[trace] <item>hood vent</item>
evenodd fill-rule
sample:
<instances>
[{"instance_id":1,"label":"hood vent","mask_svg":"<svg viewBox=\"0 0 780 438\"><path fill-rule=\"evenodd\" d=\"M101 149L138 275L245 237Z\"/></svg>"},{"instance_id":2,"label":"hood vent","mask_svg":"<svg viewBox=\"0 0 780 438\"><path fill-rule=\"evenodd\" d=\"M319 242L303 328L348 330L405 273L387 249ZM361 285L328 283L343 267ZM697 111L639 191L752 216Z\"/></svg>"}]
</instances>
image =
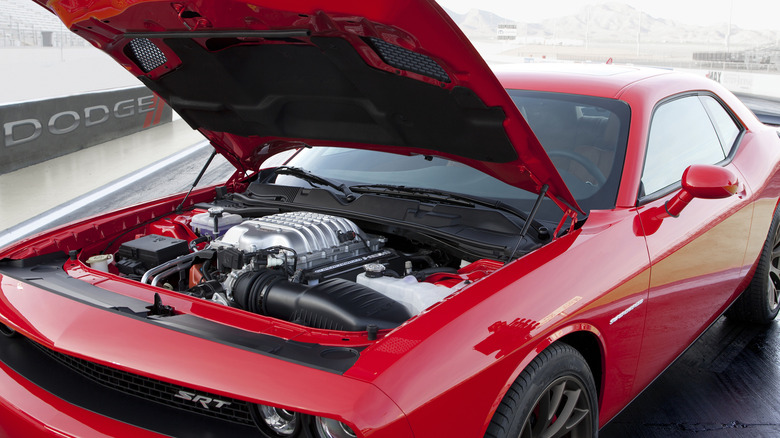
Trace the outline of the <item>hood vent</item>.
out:
<instances>
[{"instance_id":1,"label":"hood vent","mask_svg":"<svg viewBox=\"0 0 780 438\"><path fill-rule=\"evenodd\" d=\"M384 62L393 67L405 70L435 79L447 83L452 82L445 70L435 61L429 57L389 43L377 38L365 38L378 54Z\"/></svg>"},{"instance_id":2,"label":"hood vent","mask_svg":"<svg viewBox=\"0 0 780 438\"><path fill-rule=\"evenodd\" d=\"M160 48L147 38L133 38L125 48L125 54L139 66L145 74L163 65L167 62L167 58Z\"/></svg>"}]
</instances>

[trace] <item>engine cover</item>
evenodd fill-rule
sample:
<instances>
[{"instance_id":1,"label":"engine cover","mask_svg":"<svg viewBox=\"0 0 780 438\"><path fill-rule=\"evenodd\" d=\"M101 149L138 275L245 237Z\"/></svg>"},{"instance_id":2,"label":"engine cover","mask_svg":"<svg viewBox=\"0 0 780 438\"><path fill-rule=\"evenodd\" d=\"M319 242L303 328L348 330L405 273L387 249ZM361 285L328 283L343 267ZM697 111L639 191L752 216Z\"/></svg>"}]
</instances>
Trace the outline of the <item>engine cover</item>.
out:
<instances>
[{"instance_id":1,"label":"engine cover","mask_svg":"<svg viewBox=\"0 0 780 438\"><path fill-rule=\"evenodd\" d=\"M369 237L353 222L346 218L310 212L288 212L248 220L229 229L222 238L213 243L218 247L232 247L248 253L272 247L283 247L293 249L297 254L298 268L309 269L376 251L383 247L386 241L384 237Z\"/></svg>"}]
</instances>

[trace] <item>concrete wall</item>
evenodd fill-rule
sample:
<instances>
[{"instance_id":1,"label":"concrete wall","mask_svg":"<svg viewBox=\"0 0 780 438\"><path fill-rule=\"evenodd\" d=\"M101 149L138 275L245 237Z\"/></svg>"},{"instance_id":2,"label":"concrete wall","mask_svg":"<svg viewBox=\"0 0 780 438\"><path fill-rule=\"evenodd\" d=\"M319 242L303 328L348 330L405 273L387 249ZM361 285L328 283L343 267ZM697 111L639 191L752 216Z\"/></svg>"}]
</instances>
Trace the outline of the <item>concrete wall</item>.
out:
<instances>
[{"instance_id":1,"label":"concrete wall","mask_svg":"<svg viewBox=\"0 0 780 438\"><path fill-rule=\"evenodd\" d=\"M734 93L738 93L775 98L780 98L780 75L763 74L726 71L714 71L709 73L710 78L719 82Z\"/></svg>"},{"instance_id":2,"label":"concrete wall","mask_svg":"<svg viewBox=\"0 0 780 438\"><path fill-rule=\"evenodd\" d=\"M759 96L775 99L780 99L780 75L774 74L741 72L718 70L695 70L677 69L677 70L690 72L696 74L704 75L718 82L731 91L736 94Z\"/></svg>"},{"instance_id":3,"label":"concrete wall","mask_svg":"<svg viewBox=\"0 0 780 438\"><path fill-rule=\"evenodd\" d=\"M72 96L0 105L0 174L8 172L66 154L171 121L172 109L144 86L116 90L86 93Z\"/></svg>"}]
</instances>

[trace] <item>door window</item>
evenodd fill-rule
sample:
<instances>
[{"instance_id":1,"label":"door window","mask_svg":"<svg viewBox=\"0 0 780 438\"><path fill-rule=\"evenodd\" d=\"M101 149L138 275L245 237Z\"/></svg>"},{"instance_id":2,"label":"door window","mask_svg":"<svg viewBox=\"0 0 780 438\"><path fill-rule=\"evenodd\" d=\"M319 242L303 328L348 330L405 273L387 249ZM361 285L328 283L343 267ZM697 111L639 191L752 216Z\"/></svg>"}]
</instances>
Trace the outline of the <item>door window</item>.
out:
<instances>
[{"instance_id":1,"label":"door window","mask_svg":"<svg viewBox=\"0 0 780 438\"><path fill-rule=\"evenodd\" d=\"M717 133L719 137L724 154L728 156L735 145L740 132L740 128L729 114L717 100L710 96L700 96L700 98L710 116Z\"/></svg>"},{"instance_id":2,"label":"door window","mask_svg":"<svg viewBox=\"0 0 780 438\"><path fill-rule=\"evenodd\" d=\"M688 96L665 103L657 108L652 119L642 180L644 194L649 195L680 181L683 171L692 164L714 164L724 160L726 156L715 126L699 96ZM723 135L728 136L728 129Z\"/></svg>"}]
</instances>

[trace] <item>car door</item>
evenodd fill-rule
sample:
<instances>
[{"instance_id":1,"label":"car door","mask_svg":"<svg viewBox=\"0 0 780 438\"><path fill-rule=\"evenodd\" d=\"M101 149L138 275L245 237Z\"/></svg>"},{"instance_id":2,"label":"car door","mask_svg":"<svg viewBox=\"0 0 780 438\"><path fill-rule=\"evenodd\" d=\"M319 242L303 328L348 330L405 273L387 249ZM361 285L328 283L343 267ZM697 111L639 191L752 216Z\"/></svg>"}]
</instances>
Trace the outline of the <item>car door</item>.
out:
<instances>
[{"instance_id":1,"label":"car door","mask_svg":"<svg viewBox=\"0 0 780 438\"><path fill-rule=\"evenodd\" d=\"M714 164L730 170L741 182L742 177L730 160L744 130L712 94L694 93L667 99L656 106L651 119L639 200L639 221L645 235L651 264L651 276L645 332L635 384L637 389L643 388L687 347L723 311L738 287L751 225L752 209L747 195L749 188L742 182L736 194L722 199L694 199L675 217L668 215L666 204L679 191L682 174L691 164Z\"/></svg>"}]
</instances>

